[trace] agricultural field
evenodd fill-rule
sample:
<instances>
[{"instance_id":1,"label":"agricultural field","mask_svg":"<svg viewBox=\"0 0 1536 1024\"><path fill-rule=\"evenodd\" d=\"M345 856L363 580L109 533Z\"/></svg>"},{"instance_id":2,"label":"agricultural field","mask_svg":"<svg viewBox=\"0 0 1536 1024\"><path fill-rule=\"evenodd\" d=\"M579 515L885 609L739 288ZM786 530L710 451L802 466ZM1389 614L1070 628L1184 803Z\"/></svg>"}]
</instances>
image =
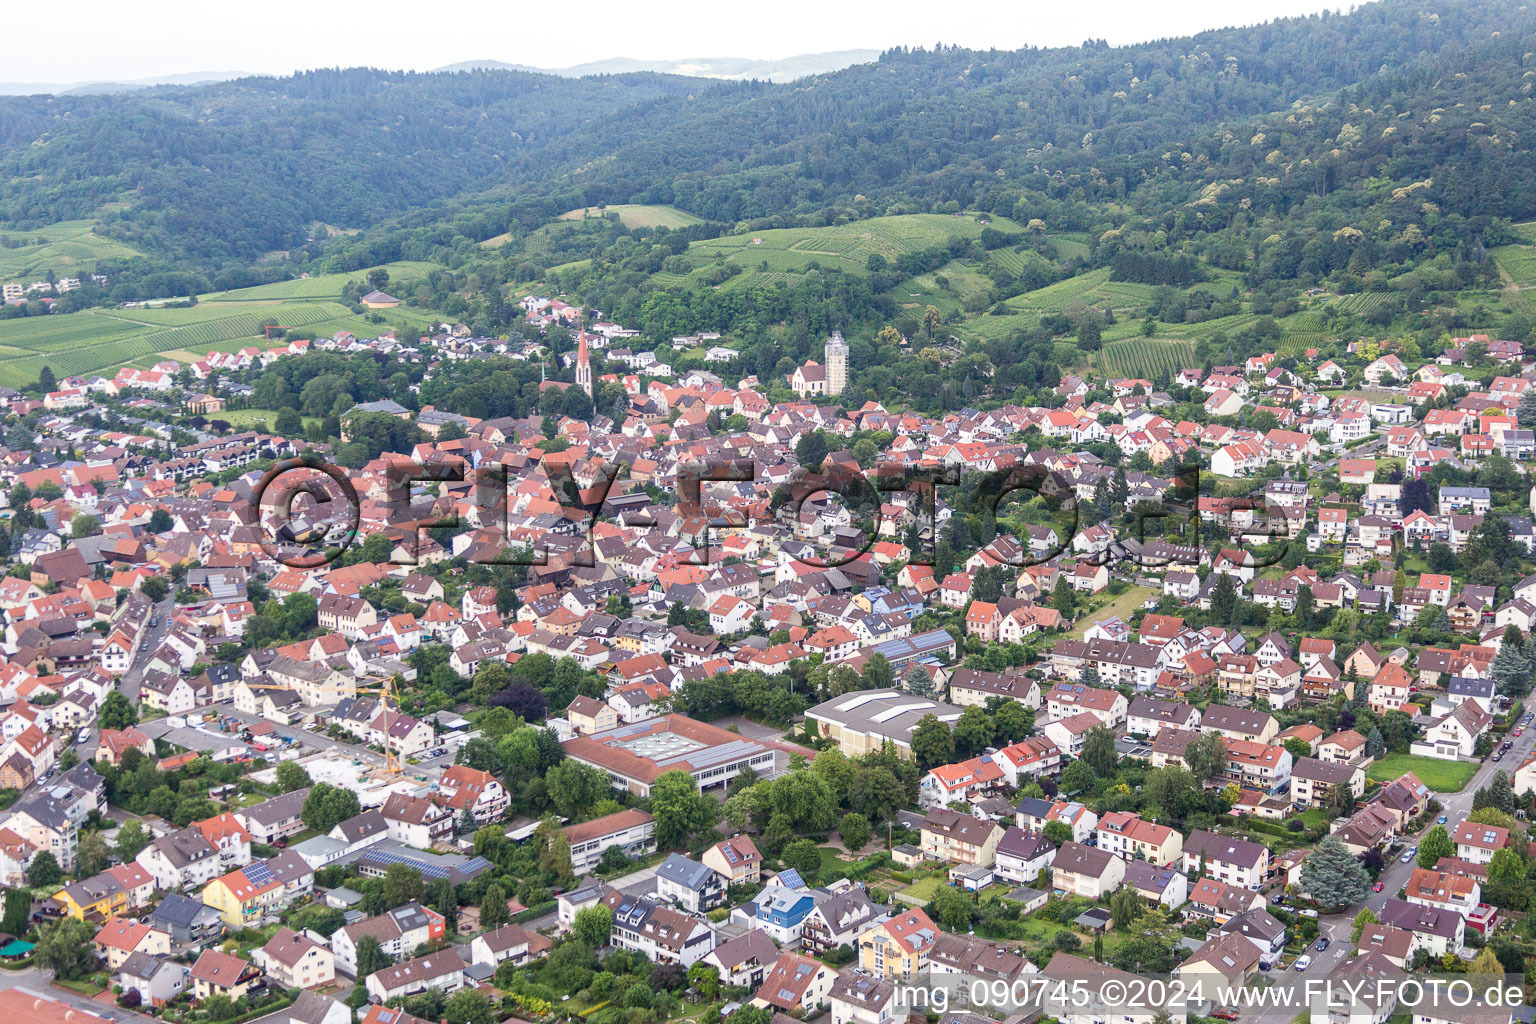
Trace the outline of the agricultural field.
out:
<instances>
[{"instance_id":1,"label":"agricultural field","mask_svg":"<svg viewBox=\"0 0 1536 1024\"><path fill-rule=\"evenodd\" d=\"M1194 342L1184 339L1158 338L1135 338L1105 343L1096 358L1096 364L1111 376L1155 380L1160 372L1166 372L1171 379L1179 370L1196 364Z\"/></svg>"},{"instance_id":2,"label":"agricultural field","mask_svg":"<svg viewBox=\"0 0 1536 1024\"><path fill-rule=\"evenodd\" d=\"M689 268L689 278L721 261L733 262L748 272L731 278L721 287L734 288L762 280L760 274L800 274L814 266L836 267L855 273L865 272L869 255L877 253L892 261L904 254L946 244L953 238L978 238L985 224L968 215L915 214L875 218L832 227L773 229L694 242L683 257ZM1018 226L1004 218L993 217L989 224L1003 231L1019 231Z\"/></svg>"},{"instance_id":3,"label":"agricultural field","mask_svg":"<svg viewBox=\"0 0 1536 1024\"><path fill-rule=\"evenodd\" d=\"M560 220L577 220L617 213L622 224L628 228L666 228L675 229L702 222L702 218L668 205L618 204L605 207L587 207L568 211L560 216ZM495 240L488 240L487 245Z\"/></svg>"},{"instance_id":4,"label":"agricultural field","mask_svg":"<svg viewBox=\"0 0 1536 1024\"><path fill-rule=\"evenodd\" d=\"M93 271L100 260L136 258L141 253L124 243L96 234L97 223L92 219L56 223L33 231L0 231L0 280L30 283L44 278L51 269L58 277L75 276Z\"/></svg>"},{"instance_id":5,"label":"agricultural field","mask_svg":"<svg viewBox=\"0 0 1536 1024\"><path fill-rule=\"evenodd\" d=\"M1536 245L1508 245L1493 248L1490 252L1499 267L1513 283L1522 288L1536 286Z\"/></svg>"},{"instance_id":6,"label":"agricultural field","mask_svg":"<svg viewBox=\"0 0 1536 1024\"><path fill-rule=\"evenodd\" d=\"M201 303L244 302L266 302L299 299L338 299L348 281L363 281L373 267L353 272L320 275L200 296ZM402 261L383 265L390 275L390 281L385 290L397 289L404 290L413 282L423 279L435 266L431 263Z\"/></svg>"},{"instance_id":7,"label":"agricultural field","mask_svg":"<svg viewBox=\"0 0 1536 1024\"><path fill-rule=\"evenodd\" d=\"M109 375L125 364L145 369L166 358L188 363L204 358L210 350L231 351L250 345L266 345L262 323L274 320L284 328L302 328L324 337L344 328L359 334L378 330L369 317L356 315L335 301L245 301L205 302L188 308L96 309L78 313L0 321L0 386L21 387L34 383L45 365L58 377L89 374ZM429 311L401 308L384 312L384 323L418 327L435 318Z\"/></svg>"}]
</instances>

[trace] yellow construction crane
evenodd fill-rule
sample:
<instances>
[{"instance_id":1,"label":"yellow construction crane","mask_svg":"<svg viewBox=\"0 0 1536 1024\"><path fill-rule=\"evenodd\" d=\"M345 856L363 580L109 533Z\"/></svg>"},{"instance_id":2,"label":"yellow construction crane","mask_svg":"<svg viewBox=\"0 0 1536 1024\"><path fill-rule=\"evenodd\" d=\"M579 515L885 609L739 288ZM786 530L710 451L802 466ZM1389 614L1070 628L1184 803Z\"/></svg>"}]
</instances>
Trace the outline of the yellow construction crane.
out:
<instances>
[{"instance_id":1,"label":"yellow construction crane","mask_svg":"<svg viewBox=\"0 0 1536 1024\"><path fill-rule=\"evenodd\" d=\"M396 759L390 745L390 734L389 727L402 713L399 709L399 700L392 676L382 684L377 686L341 687L324 685L306 686L302 687L273 682L260 684L247 683L253 691L279 690L304 693L325 692L337 693L345 697L355 697L367 694L378 694L380 707L385 716L384 744L386 761L385 770L392 775L405 771Z\"/></svg>"}]
</instances>

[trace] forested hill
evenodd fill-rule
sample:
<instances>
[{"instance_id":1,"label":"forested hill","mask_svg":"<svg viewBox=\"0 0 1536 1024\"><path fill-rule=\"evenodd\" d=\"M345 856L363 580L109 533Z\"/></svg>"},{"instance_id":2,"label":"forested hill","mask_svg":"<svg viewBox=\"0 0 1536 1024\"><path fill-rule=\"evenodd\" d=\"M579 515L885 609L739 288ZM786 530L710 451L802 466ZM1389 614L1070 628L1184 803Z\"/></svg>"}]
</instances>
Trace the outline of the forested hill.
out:
<instances>
[{"instance_id":1,"label":"forested hill","mask_svg":"<svg viewBox=\"0 0 1536 1024\"><path fill-rule=\"evenodd\" d=\"M308 227L318 221L346 228L368 227L399 213L506 180L508 159L589 127L597 118L639 102L699 88L699 80L650 74L578 79L514 72L409 74L354 69L314 71L282 79L254 78L198 88L163 88L120 95L4 97L0 110L0 226L25 229L94 215L103 204L127 202L106 217L105 230L145 250L210 268L253 260L267 252L303 245Z\"/></svg>"},{"instance_id":2,"label":"forested hill","mask_svg":"<svg viewBox=\"0 0 1536 1024\"><path fill-rule=\"evenodd\" d=\"M464 207L485 212L494 228L592 203L665 203L714 222L795 220L836 205L869 214L947 205L1045 218L1054 228L1077 230L1102 223L1104 209L1127 209L1207 232L1251 211L1276 214L1321 201L1350 219L1403 220L1376 215L1407 187L1414 214L1528 219L1536 210L1535 11L1518 2L1376 2L1352 13L1286 20L1121 48L1102 45L1008 52L949 49L887 52L879 62L783 85L718 83L648 73L571 80L504 70L428 75L346 70L109 96L0 98L0 230L105 214L103 230L150 253L210 270L301 246L314 223L366 229L403 217L416 225Z\"/></svg>"}]
</instances>

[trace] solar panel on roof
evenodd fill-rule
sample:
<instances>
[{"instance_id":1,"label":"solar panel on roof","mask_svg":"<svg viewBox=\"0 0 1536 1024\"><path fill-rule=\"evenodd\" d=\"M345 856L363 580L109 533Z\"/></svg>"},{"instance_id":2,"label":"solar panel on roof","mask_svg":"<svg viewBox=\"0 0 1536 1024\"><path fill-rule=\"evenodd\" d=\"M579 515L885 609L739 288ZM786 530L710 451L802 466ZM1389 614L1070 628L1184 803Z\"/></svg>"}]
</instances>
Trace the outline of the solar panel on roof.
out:
<instances>
[{"instance_id":1,"label":"solar panel on roof","mask_svg":"<svg viewBox=\"0 0 1536 1024\"><path fill-rule=\"evenodd\" d=\"M796 869L791 868L787 868L778 875L778 883L788 888L801 888L806 887L803 879Z\"/></svg>"},{"instance_id":2,"label":"solar panel on roof","mask_svg":"<svg viewBox=\"0 0 1536 1024\"><path fill-rule=\"evenodd\" d=\"M263 886L274 880L267 863L258 861L245 866L244 873L247 879L252 885Z\"/></svg>"}]
</instances>

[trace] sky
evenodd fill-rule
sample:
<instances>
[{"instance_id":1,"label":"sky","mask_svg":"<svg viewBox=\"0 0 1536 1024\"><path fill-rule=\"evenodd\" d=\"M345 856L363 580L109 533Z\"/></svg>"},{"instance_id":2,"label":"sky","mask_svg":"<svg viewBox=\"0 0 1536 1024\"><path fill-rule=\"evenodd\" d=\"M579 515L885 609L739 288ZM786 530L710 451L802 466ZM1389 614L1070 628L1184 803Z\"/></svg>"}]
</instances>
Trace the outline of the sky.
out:
<instances>
[{"instance_id":1,"label":"sky","mask_svg":"<svg viewBox=\"0 0 1536 1024\"><path fill-rule=\"evenodd\" d=\"M493 0L374 0L366 5L307 0L267 0L254 4L211 4L203 0L143 0L126 6L116 0L71 0L62 36L57 4L20 4L7 13L6 36L33 43L9 47L0 81L49 83L139 79L197 72L287 73L304 68L360 65L426 70L466 60L495 60L544 67L562 67L612 57L671 59L698 57L776 58L836 50L942 43L1011 49L1026 45L1074 45L1093 37L1120 44L1331 9L1342 5L1303 0L1178 0L1172 4L1132 0L1094 0L1089 3L902 0L774 0L770 17L762 5L698 0L583 0L555 7Z\"/></svg>"}]
</instances>

